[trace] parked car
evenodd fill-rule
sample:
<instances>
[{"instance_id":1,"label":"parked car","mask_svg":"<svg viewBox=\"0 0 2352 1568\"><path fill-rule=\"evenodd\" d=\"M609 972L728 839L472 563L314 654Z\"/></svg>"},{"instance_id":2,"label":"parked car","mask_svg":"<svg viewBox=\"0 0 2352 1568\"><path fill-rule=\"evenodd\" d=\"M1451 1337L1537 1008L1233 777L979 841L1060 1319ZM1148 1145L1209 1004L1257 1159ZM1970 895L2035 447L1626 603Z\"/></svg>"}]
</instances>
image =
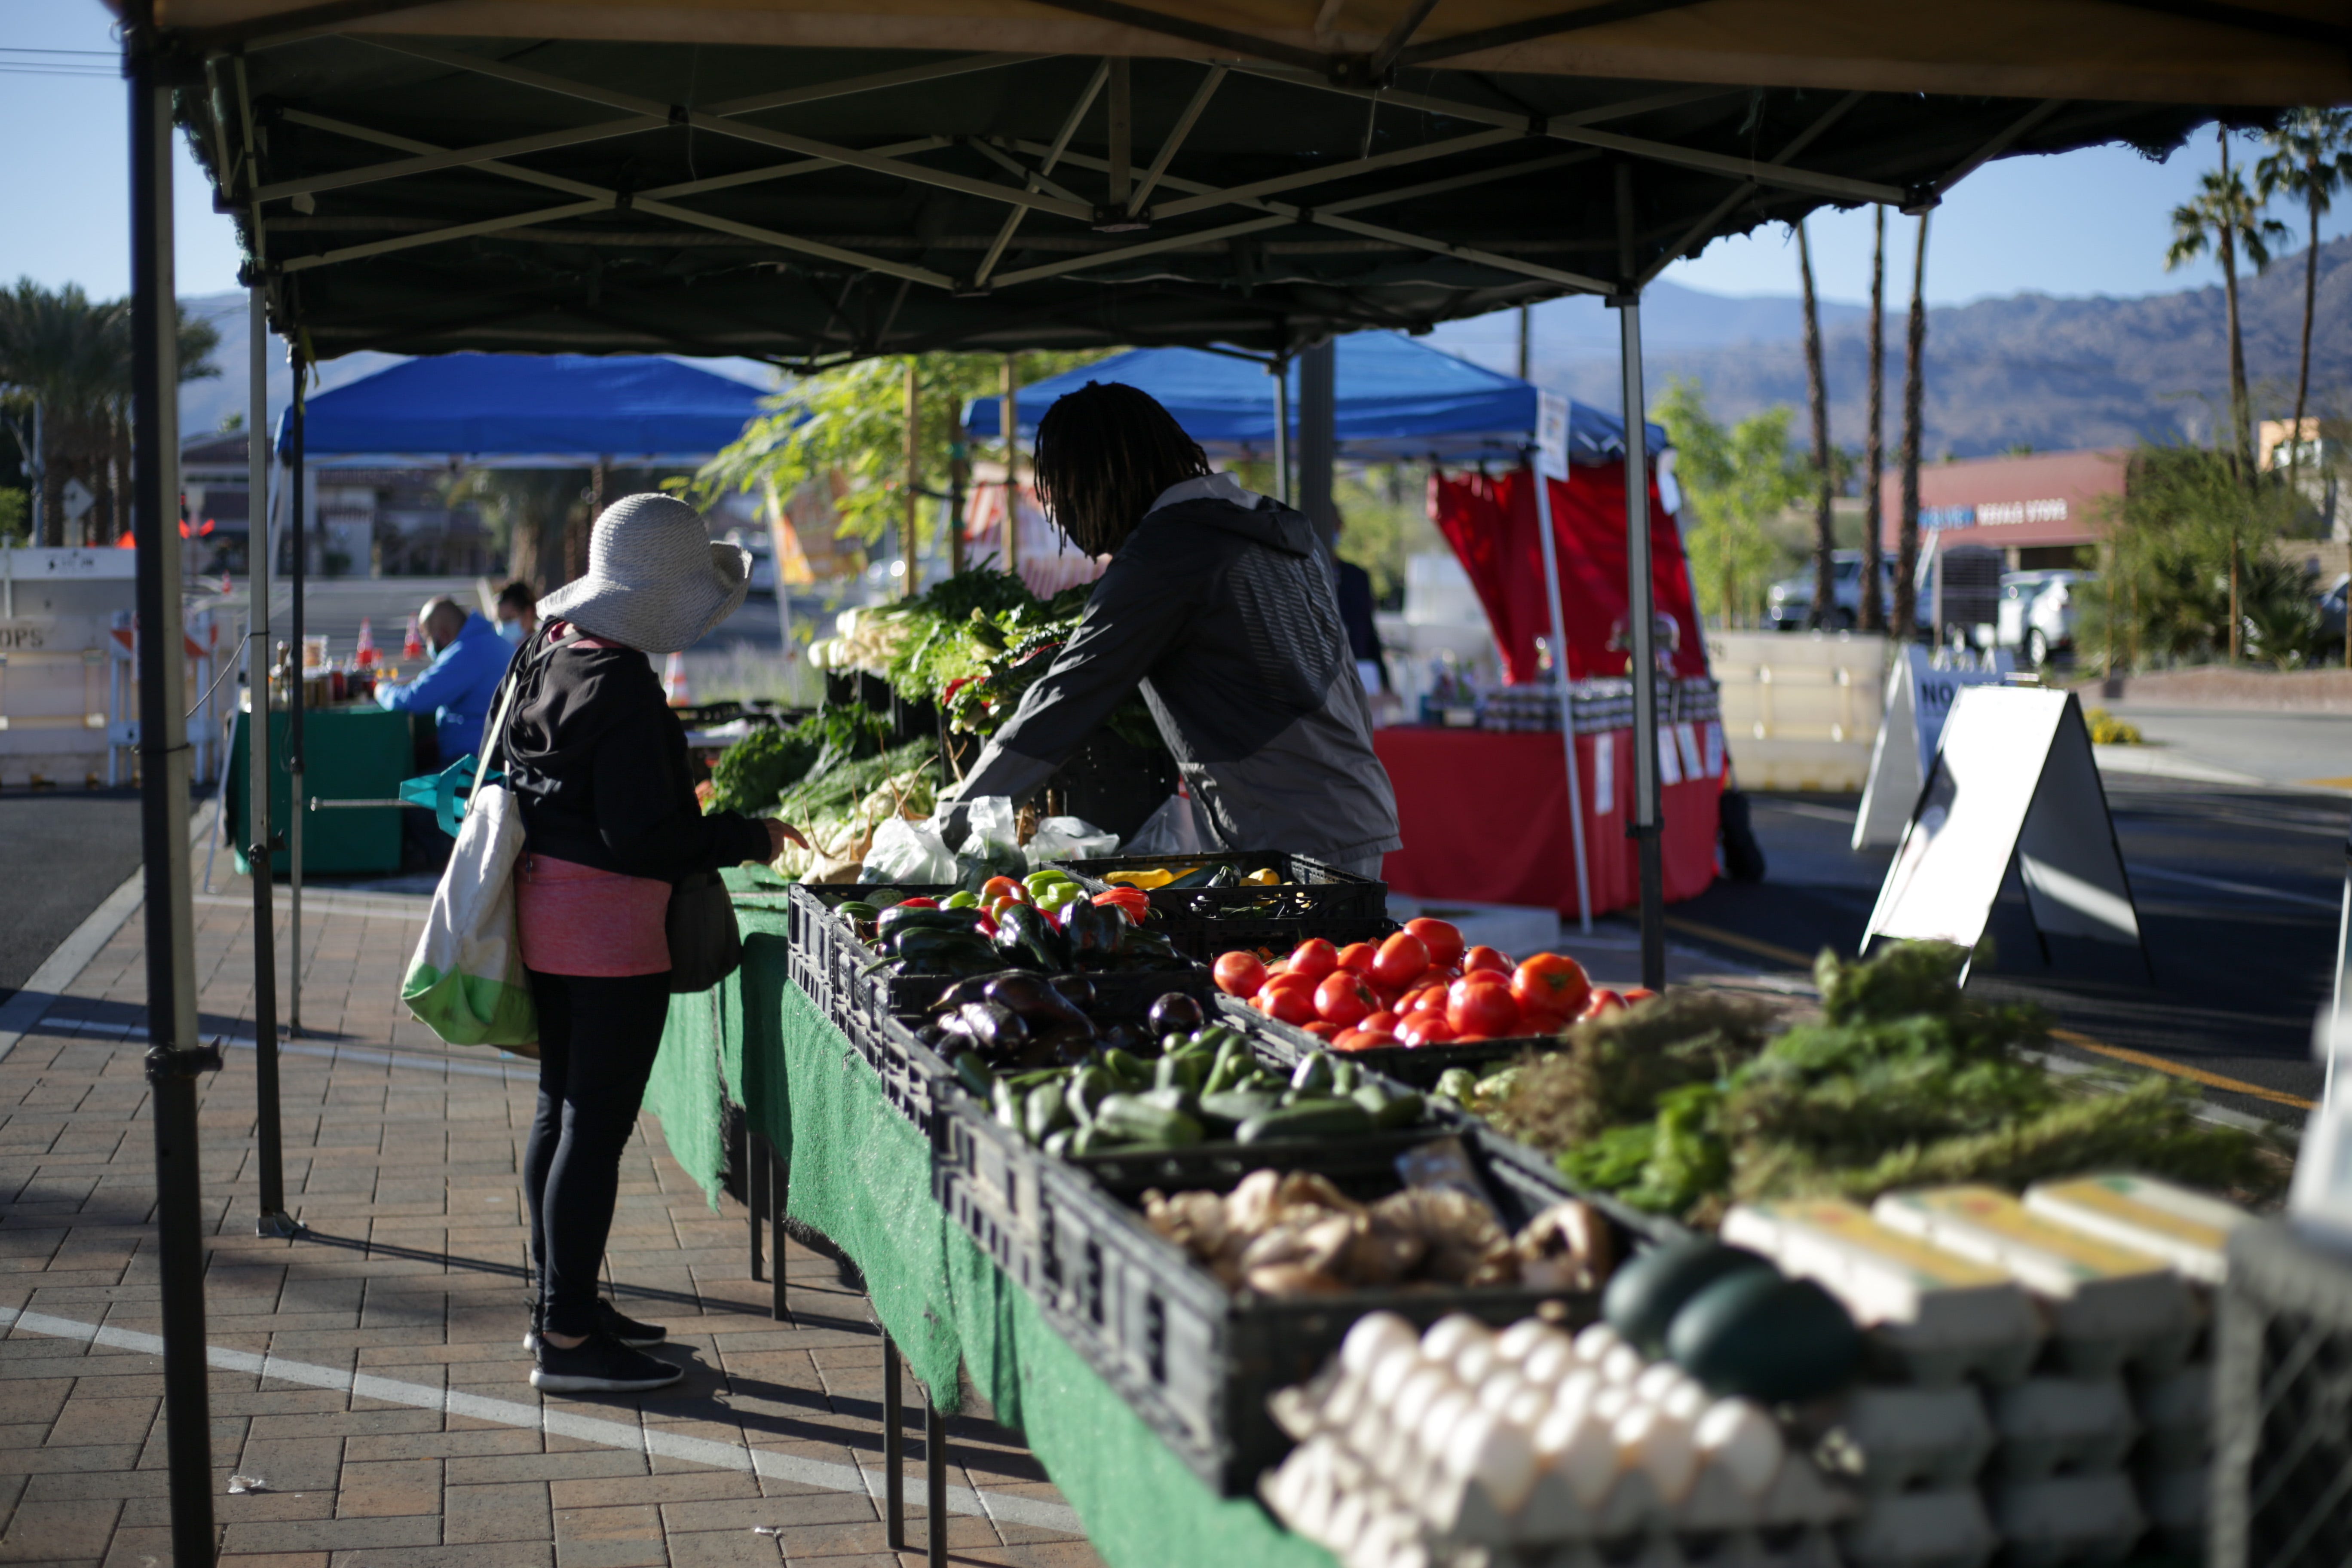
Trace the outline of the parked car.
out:
<instances>
[{"instance_id":1,"label":"parked car","mask_svg":"<svg viewBox=\"0 0 2352 1568\"><path fill-rule=\"evenodd\" d=\"M2339 576L2332 587L2318 596L2319 627L2315 640L2317 662L2329 665L2341 664L2345 659L2347 627L2347 597L2352 595L2352 573Z\"/></svg>"},{"instance_id":2,"label":"parked car","mask_svg":"<svg viewBox=\"0 0 2352 1568\"><path fill-rule=\"evenodd\" d=\"M2015 649L2027 664L2037 668L2074 650L2076 623L2075 598L2078 591L2097 581L2096 574L2067 569L2010 572L2002 575L1996 636L1997 646Z\"/></svg>"},{"instance_id":3,"label":"parked car","mask_svg":"<svg viewBox=\"0 0 2352 1568\"><path fill-rule=\"evenodd\" d=\"M1768 593L1768 616L1774 629L1785 632L1805 629L1811 617L1814 587L1814 575L1810 570L1773 584ZM1847 630L1859 625L1863 561L1860 551L1840 550L1832 552L1833 611L1828 630ZM1881 557L1881 613L1891 616L1895 600L1895 568L1892 557ZM1924 592L1917 602L1916 619L1921 627L1932 626L1932 607Z\"/></svg>"}]
</instances>

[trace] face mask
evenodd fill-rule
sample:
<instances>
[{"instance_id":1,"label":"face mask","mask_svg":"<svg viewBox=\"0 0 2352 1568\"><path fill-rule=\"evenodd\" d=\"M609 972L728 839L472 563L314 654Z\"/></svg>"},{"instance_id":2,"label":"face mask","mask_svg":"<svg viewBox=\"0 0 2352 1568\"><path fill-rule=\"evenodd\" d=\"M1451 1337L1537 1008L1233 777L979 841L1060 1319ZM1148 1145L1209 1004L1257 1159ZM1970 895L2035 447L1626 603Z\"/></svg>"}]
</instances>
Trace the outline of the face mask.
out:
<instances>
[{"instance_id":1,"label":"face mask","mask_svg":"<svg viewBox=\"0 0 2352 1568\"><path fill-rule=\"evenodd\" d=\"M499 622L498 634L502 639L513 644L520 644L524 638L524 627L520 620Z\"/></svg>"}]
</instances>

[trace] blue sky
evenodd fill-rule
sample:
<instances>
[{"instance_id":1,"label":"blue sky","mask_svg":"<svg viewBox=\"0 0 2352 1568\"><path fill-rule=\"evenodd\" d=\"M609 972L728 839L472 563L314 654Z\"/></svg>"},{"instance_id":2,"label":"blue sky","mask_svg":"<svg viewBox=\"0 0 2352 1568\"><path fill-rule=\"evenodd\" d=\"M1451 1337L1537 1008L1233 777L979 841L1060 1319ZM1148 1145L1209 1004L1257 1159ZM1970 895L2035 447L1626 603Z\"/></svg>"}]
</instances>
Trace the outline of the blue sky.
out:
<instances>
[{"instance_id":1,"label":"blue sky","mask_svg":"<svg viewBox=\"0 0 2352 1568\"><path fill-rule=\"evenodd\" d=\"M26 275L50 286L77 281L96 295L116 295L128 288L123 93L110 60L92 55L21 53L111 49L111 16L94 0L0 0L0 145L11 149L0 166L0 284ZM2216 280L2210 262L2167 273L2162 264L2171 211L2214 157L2210 132L2162 165L2122 147L1999 162L1978 173L1949 196L1932 219L1927 289L1933 303L1954 303L2032 290L2064 295L2140 295ZM1724 294L1794 294L1796 251L1783 230L1718 243L1665 275L1689 287ZM235 288L238 251L229 220L211 213L207 190L183 148L178 172L178 279L183 294L211 293ZM1829 299L1866 302L1871 241L1868 213L1822 213L1811 221L1819 287ZM1890 300L1906 296L1913 221L1890 217ZM2330 238L2346 231L2342 213L2322 231ZM2301 233L2299 215L2281 213Z\"/></svg>"}]
</instances>

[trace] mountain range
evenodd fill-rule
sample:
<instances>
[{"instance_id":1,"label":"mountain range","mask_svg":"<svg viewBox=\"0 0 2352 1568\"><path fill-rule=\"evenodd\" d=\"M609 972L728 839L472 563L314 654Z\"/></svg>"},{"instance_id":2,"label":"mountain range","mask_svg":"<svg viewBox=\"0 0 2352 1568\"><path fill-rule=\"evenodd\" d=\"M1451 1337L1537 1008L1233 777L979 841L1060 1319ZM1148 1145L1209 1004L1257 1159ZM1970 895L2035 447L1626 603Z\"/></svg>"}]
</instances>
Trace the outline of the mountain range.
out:
<instances>
[{"instance_id":1,"label":"mountain range","mask_svg":"<svg viewBox=\"0 0 2352 1568\"><path fill-rule=\"evenodd\" d=\"M1927 324L1924 448L1930 458L1991 455L2019 447L2061 450L2129 445L2141 439L2209 441L2227 395L2224 291L2217 285L2136 298L2063 298L2030 293L1930 309ZM1660 281L1643 295L1644 372L1653 399L1675 377L1697 382L1713 414L1727 422L1782 403L1802 413L1806 396L1800 301L1793 296L1724 296ZM1591 297L1548 301L1533 312L1533 377L1582 402L1614 410L1622 403L1616 315ZM2297 251L2240 286L2247 360L2259 416L2282 416L2291 410L2302 314L2305 254ZM2310 410L2319 416L2352 417L2352 237L2320 247ZM219 376L185 384L180 400L184 432L210 431L247 407L246 295L236 292L188 299L184 304L220 330ZM1832 439L1859 449L1865 422L1868 308L1824 300L1822 312ZM1427 342L1501 371L1517 369L1515 311L1440 326ZM1897 308L1885 321L1885 431L1890 458L1899 439L1906 315ZM320 364L312 391L331 389L398 362L398 356L364 352ZM272 418L291 393L283 344L273 338L268 363ZM773 382L767 366L740 360L692 362L764 387Z\"/></svg>"}]
</instances>

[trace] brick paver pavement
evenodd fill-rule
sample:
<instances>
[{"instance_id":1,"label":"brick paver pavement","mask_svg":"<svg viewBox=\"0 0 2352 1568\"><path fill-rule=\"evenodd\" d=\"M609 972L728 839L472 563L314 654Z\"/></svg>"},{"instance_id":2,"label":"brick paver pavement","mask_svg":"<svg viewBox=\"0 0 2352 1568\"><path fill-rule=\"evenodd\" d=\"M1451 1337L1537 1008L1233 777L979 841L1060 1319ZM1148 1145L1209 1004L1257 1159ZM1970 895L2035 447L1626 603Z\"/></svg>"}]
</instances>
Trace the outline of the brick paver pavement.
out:
<instances>
[{"instance_id":1,"label":"brick paver pavement","mask_svg":"<svg viewBox=\"0 0 2352 1568\"><path fill-rule=\"evenodd\" d=\"M424 900L345 891L305 897L305 1036L280 1058L288 1205L312 1233L297 1243L256 1237L250 890L218 881L198 899L196 952L205 1031L228 1036L227 1068L201 1085L215 1491L223 1563L254 1568L404 1568L408 1565L721 1568L809 1561L838 1568L923 1562L922 1440L909 1430L909 1552L889 1552L881 1519L880 1342L866 1301L814 1253L788 1251L791 1321L770 1319L766 1287L747 1280L742 1211L712 1212L646 1120L626 1154L608 1266L625 1311L667 1324L684 1383L653 1396L543 1400L526 1382L523 1208L515 1175L536 1089L530 1064L444 1047L398 1009L396 993ZM142 921L135 912L0 1067L0 1564L170 1563L152 1215L154 1180L143 1070ZM951 1422L950 1553L960 1563L1077 1568L1098 1562L1036 1462L1002 1429L961 1417ZM231 1493L232 1477L257 1478L263 1489Z\"/></svg>"}]
</instances>

